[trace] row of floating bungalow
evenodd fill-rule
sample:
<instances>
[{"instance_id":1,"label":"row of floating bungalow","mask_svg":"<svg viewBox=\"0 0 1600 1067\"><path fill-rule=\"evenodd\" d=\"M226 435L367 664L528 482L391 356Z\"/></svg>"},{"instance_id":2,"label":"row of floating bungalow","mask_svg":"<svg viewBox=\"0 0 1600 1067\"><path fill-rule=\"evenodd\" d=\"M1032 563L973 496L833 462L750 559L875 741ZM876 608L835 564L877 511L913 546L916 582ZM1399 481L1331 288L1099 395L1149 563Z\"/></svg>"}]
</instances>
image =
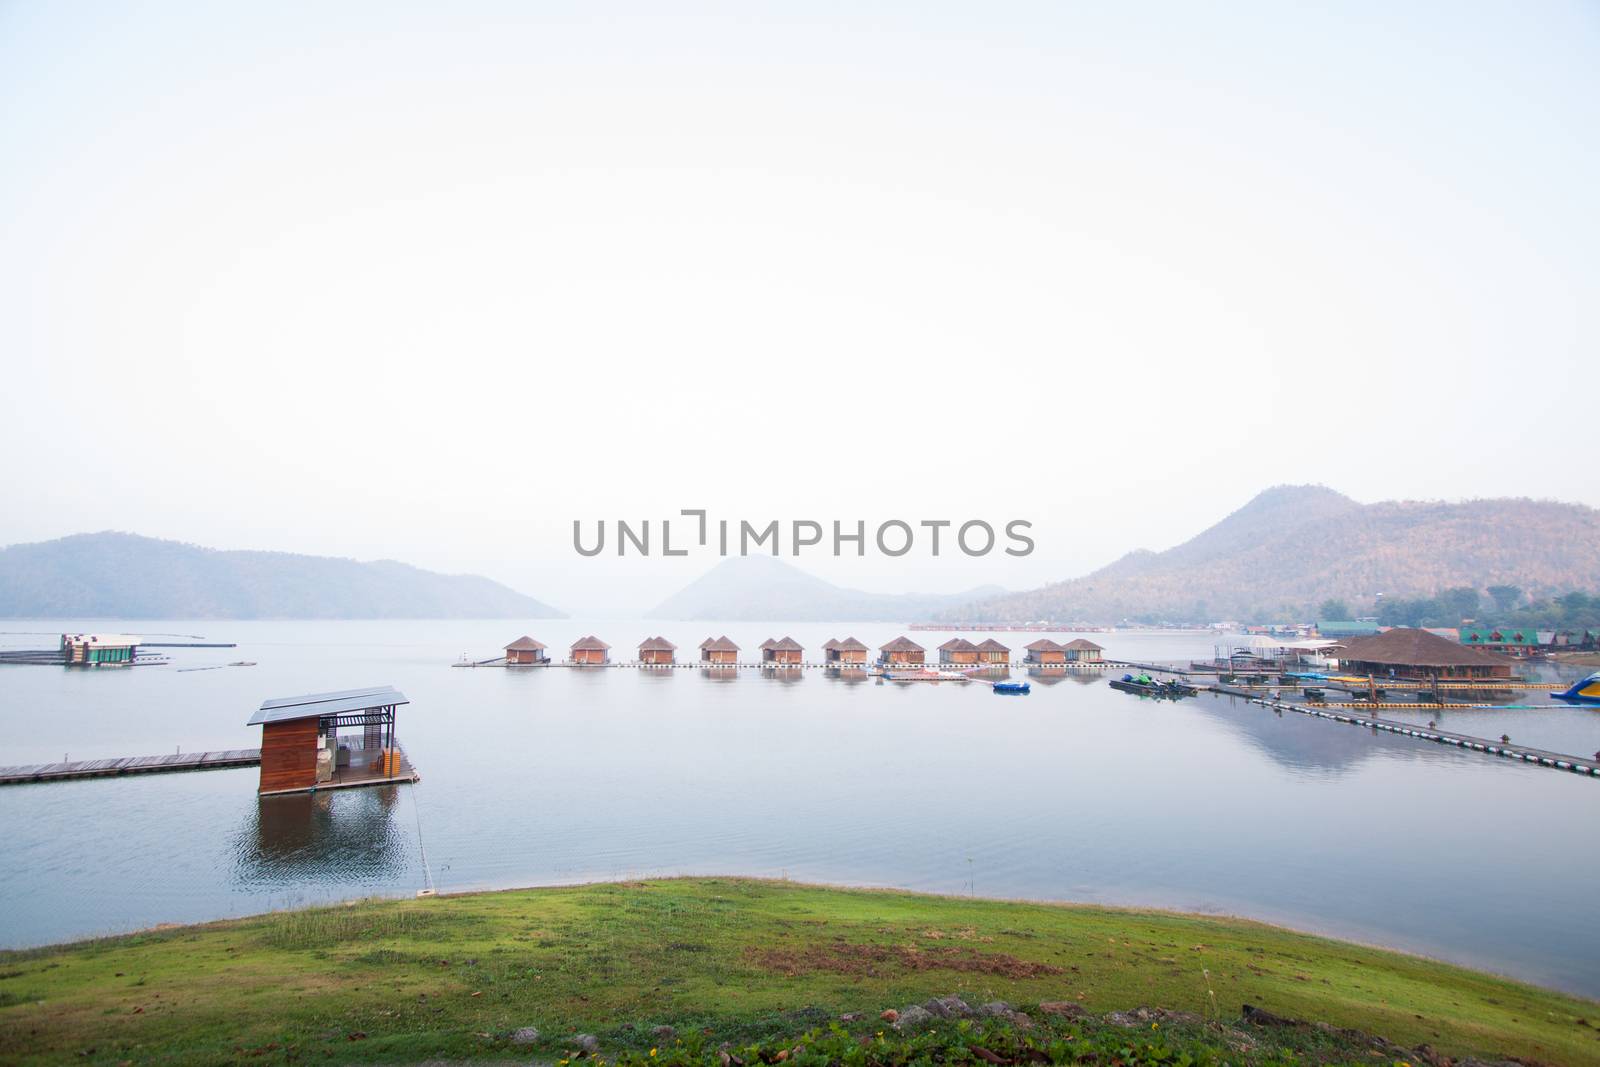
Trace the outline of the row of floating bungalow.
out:
<instances>
[{"instance_id":1,"label":"row of floating bungalow","mask_svg":"<svg viewBox=\"0 0 1600 1067\"><path fill-rule=\"evenodd\" d=\"M1011 665L1012 649L992 638L976 643L958 636L937 647L938 663L994 669ZM1023 663L1040 665L1095 664L1102 662L1103 647L1080 637L1064 644L1045 638L1026 645ZM824 667L868 666L872 649L854 637L827 640L822 646ZM914 666L928 663L928 650L903 635L879 647L876 663L885 666ZM804 647L790 636L763 641L759 648L761 665L784 666L806 666ZM504 663L508 666L549 666L552 662L547 645L529 636L523 636L504 647ZM739 645L724 635L705 639L698 647L698 663L730 667L741 663ZM566 662L575 665L610 665L611 646L592 634L572 643ZM637 663L653 666L677 665L677 645L657 635L639 643Z\"/></svg>"}]
</instances>

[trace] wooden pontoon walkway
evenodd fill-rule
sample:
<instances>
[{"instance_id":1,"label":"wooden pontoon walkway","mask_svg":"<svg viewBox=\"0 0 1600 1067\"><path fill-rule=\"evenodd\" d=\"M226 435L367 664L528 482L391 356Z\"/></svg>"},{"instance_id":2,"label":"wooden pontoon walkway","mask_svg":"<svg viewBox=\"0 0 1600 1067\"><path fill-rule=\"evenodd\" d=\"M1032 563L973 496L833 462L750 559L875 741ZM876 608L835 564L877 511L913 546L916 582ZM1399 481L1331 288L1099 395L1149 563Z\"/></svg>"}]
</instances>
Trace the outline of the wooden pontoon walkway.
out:
<instances>
[{"instance_id":1,"label":"wooden pontoon walkway","mask_svg":"<svg viewBox=\"0 0 1600 1067\"><path fill-rule=\"evenodd\" d=\"M1424 727L1411 723L1321 706L1305 705L1262 697L1249 691L1220 685L1207 687L1211 692L1245 699L1252 703L1277 710L1288 710L1314 717L1433 742L1593 777L1600 777L1600 760L1581 757L1432 728Z\"/></svg>"},{"instance_id":2,"label":"wooden pontoon walkway","mask_svg":"<svg viewBox=\"0 0 1600 1067\"><path fill-rule=\"evenodd\" d=\"M157 756L112 758L5 767L0 767L0 785L179 771L219 769L258 765L260 761L260 749L241 749L204 752L180 753Z\"/></svg>"}]
</instances>

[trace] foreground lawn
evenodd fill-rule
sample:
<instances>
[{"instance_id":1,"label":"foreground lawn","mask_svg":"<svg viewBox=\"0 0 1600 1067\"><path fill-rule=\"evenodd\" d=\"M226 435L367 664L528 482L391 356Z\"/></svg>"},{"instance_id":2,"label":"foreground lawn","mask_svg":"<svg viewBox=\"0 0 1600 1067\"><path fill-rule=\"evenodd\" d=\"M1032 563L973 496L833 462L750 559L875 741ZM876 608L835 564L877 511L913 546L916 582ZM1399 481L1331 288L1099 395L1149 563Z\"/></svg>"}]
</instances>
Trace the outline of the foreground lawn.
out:
<instances>
[{"instance_id":1,"label":"foreground lawn","mask_svg":"<svg viewBox=\"0 0 1600 1067\"><path fill-rule=\"evenodd\" d=\"M1234 920L1088 907L1026 904L728 879L683 879L354 904L165 930L0 956L0 1063L416 1062L427 1058L568 1061L579 1032L597 1036L603 1062L738 1064L785 1059L818 1063L1054 1062L1084 1054L1090 1062L1394 1061L1399 1058L1315 1028L1253 1028L1239 1021L1245 1003L1284 1016L1366 1031L1408 1048L1426 1044L1443 1056L1510 1057L1562 1064L1600 1063L1600 1005L1452 966ZM1036 1027L1010 1035L1009 1021L950 1022L938 1035L899 1035L878 1013L957 993L973 1006L1001 999L1029 1013ZM1137 1030L1108 1029L1097 1016L1141 1007L1190 1014L1141 1016ZM1040 1012L1041 1001L1080 1004L1090 1018L1062 1008ZM540 1032L532 1044L512 1044L511 1034L528 1026ZM846 1013L862 1013L836 1034L826 1028ZM966 1048L983 1032L995 1051Z\"/></svg>"}]
</instances>

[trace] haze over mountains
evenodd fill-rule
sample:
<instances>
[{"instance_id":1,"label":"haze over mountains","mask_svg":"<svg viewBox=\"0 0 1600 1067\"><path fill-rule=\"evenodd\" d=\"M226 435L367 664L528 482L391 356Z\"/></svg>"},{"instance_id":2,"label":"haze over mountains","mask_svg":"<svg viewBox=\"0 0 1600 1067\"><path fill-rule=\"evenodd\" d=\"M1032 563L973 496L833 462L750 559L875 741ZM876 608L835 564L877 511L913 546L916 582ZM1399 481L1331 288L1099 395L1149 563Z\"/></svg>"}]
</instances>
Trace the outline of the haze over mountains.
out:
<instances>
[{"instance_id":1,"label":"haze over mountains","mask_svg":"<svg viewBox=\"0 0 1600 1067\"><path fill-rule=\"evenodd\" d=\"M1388 598L1432 595L1445 588L1515 584L1536 595L1600 587L1600 511L1580 505L1524 499L1491 499L1460 502L1383 502L1364 505L1323 486L1280 486L1265 491L1217 524L1184 543L1163 552L1135 551L1088 575L1024 592L982 599L942 614L947 621L998 622L1047 619L1054 622L1112 623L1126 620L1189 622L1310 618L1324 598L1343 599L1355 607L1369 606L1378 592Z\"/></svg>"},{"instance_id":2,"label":"haze over mountains","mask_svg":"<svg viewBox=\"0 0 1600 1067\"><path fill-rule=\"evenodd\" d=\"M123 533L105 532L0 548L0 617L190 619L564 618L562 612L486 578L469 575L444 575L392 561L370 562L262 551L221 551Z\"/></svg>"},{"instance_id":3,"label":"haze over mountains","mask_svg":"<svg viewBox=\"0 0 1600 1067\"><path fill-rule=\"evenodd\" d=\"M988 586L953 594L878 594L837 586L769 555L731 556L648 613L647 618L684 620L887 621L910 621L926 618L960 604L1003 592L1000 586Z\"/></svg>"}]
</instances>

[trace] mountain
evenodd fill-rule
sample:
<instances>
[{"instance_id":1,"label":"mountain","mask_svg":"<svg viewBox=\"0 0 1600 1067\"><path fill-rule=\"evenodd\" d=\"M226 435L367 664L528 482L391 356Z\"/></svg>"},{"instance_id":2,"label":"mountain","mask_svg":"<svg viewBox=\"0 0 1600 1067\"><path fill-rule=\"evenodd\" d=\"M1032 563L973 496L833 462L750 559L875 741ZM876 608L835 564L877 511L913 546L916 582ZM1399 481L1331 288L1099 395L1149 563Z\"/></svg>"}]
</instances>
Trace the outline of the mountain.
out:
<instances>
[{"instance_id":1,"label":"mountain","mask_svg":"<svg viewBox=\"0 0 1600 1067\"><path fill-rule=\"evenodd\" d=\"M481 576L438 574L393 561L370 562L262 551L221 551L123 533L105 532L0 548L0 617L131 618L351 618L563 618L558 610Z\"/></svg>"},{"instance_id":2,"label":"mountain","mask_svg":"<svg viewBox=\"0 0 1600 1067\"><path fill-rule=\"evenodd\" d=\"M735 557L725 559L709 572L664 601L648 614L648 618L686 620L880 621L904 622L927 618L934 613L980 597L991 596L1004 591L995 585L957 594L876 594L837 586L770 556Z\"/></svg>"},{"instance_id":3,"label":"mountain","mask_svg":"<svg viewBox=\"0 0 1600 1067\"><path fill-rule=\"evenodd\" d=\"M1136 551L1091 574L1024 592L983 599L944 613L948 620L1073 622L1259 620L1313 617L1324 598L1342 599L1357 608L1370 608L1379 592L1387 598L1429 596L1446 588L1515 584L1536 595L1600 587L1600 511L1579 505L1524 499L1490 499L1459 502L1384 502L1364 505L1323 486L1279 486L1266 491L1195 538L1164 552Z\"/></svg>"}]
</instances>

